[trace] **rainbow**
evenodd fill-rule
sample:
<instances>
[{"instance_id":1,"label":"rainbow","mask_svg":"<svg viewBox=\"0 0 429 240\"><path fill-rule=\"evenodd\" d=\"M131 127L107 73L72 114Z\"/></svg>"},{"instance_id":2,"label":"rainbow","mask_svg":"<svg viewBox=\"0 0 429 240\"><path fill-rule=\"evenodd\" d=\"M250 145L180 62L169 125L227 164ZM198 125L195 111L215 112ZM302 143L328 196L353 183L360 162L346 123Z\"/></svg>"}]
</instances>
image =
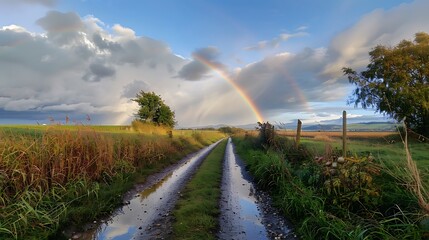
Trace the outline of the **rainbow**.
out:
<instances>
[{"instance_id":1,"label":"rainbow","mask_svg":"<svg viewBox=\"0 0 429 240\"><path fill-rule=\"evenodd\" d=\"M312 108L311 108L307 99L303 92L299 87L297 82L294 77L291 76L287 71L283 69L281 72L284 77L284 78L288 83L288 87L291 87L297 98L297 99L302 105L305 111L310 112L312 112Z\"/></svg>"},{"instance_id":2,"label":"rainbow","mask_svg":"<svg viewBox=\"0 0 429 240\"><path fill-rule=\"evenodd\" d=\"M254 114L258 122L264 122L264 119L261 112L255 103L250 96L246 93L244 89L239 85L225 72L217 66L206 59L202 57L195 54L194 58L208 67L215 72L230 84L241 97L247 104Z\"/></svg>"}]
</instances>

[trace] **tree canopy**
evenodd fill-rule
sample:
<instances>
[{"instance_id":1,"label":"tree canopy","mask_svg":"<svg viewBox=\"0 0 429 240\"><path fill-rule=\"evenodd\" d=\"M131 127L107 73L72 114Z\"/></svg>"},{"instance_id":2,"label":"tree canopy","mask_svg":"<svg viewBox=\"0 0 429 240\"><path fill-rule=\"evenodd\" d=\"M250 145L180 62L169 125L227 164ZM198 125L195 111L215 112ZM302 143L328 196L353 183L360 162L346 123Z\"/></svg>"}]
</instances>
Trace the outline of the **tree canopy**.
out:
<instances>
[{"instance_id":1,"label":"tree canopy","mask_svg":"<svg viewBox=\"0 0 429 240\"><path fill-rule=\"evenodd\" d=\"M359 104L364 108L374 108L379 112L387 115L398 121L402 121L404 118L408 127L421 134L429 136L429 86L428 82L429 74L429 35L426 33L416 33L414 41L403 40L397 45L393 47L388 47L379 45L369 52L370 58L370 63L365 71L358 73L350 68L343 68L343 72L347 75L350 83L357 85L348 103L354 103L356 108Z\"/></svg>"},{"instance_id":2,"label":"tree canopy","mask_svg":"<svg viewBox=\"0 0 429 240\"><path fill-rule=\"evenodd\" d=\"M175 123L175 113L170 108L170 107L165 104L161 97L153 92L148 92L140 91L132 101L137 102L140 108L136 114L135 114L138 119L144 122L154 123L158 125L162 125L170 127L174 127Z\"/></svg>"}]
</instances>

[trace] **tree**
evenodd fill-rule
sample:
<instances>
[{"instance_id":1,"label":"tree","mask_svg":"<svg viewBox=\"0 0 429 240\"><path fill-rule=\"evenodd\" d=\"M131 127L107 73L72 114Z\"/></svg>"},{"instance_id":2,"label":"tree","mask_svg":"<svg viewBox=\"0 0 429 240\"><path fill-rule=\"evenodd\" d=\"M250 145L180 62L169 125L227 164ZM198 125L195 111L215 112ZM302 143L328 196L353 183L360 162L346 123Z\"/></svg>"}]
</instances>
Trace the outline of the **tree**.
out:
<instances>
[{"instance_id":1,"label":"tree","mask_svg":"<svg viewBox=\"0 0 429 240\"><path fill-rule=\"evenodd\" d=\"M357 86L349 100L348 103L354 103L356 108L360 104L364 109L374 107L379 112L389 116L398 121L402 121L404 118L408 127L421 134L429 136L429 86L428 82L429 74L429 35L426 33L416 33L414 41L403 40L396 47L377 46L369 53L370 57L370 63L365 71L358 73L350 68L343 68L344 74L348 76L349 82Z\"/></svg>"},{"instance_id":2,"label":"tree","mask_svg":"<svg viewBox=\"0 0 429 240\"><path fill-rule=\"evenodd\" d=\"M140 91L132 101L137 102L140 107L136 115L139 120L146 122L154 123L158 125L162 125L170 127L174 127L175 123L175 113L170 108L170 107L165 104L161 97L153 92L148 92Z\"/></svg>"}]
</instances>

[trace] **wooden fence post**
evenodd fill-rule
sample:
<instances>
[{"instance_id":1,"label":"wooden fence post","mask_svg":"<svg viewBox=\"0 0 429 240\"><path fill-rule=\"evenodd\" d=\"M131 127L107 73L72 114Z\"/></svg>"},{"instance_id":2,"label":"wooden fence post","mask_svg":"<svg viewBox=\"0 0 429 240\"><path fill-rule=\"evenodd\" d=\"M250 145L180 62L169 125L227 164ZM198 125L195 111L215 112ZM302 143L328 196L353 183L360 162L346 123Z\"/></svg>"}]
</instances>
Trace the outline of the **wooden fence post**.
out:
<instances>
[{"instance_id":1,"label":"wooden fence post","mask_svg":"<svg viewBox=\"0 0 429 240\"><path fill-rule=\"evenodd\" d=\"M296 134L296 146L298 146L300 142L301 132L302 124L301 120L298 119L297 129Z\"/></svg>"},{"instance_id":2,"label":"wooden fence post","mask_svg":"<svg viewBox=\"0 0 429 240\"><path fill-rule=\"evenodd\" d=\"M346 111L343 111L343 130L342 143L343 157L346 158L347 152L347 124L346 115Z\"/></svg>"}]
</instances>

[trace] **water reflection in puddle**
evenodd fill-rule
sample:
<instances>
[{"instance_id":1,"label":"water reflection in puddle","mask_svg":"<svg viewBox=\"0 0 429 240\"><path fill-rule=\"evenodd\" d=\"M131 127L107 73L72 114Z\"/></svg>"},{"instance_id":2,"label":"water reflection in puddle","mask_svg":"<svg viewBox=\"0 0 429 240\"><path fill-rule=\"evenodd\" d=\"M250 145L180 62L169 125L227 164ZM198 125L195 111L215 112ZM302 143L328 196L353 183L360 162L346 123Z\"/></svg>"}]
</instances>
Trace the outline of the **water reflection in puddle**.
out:
<instances>
[{"instance_id":1,"label":"water reflection in puddle","mask_svg":"<svg viewBox=\"0 0 429 240\"><path fill-rule=\"evenodd\" d=\"M200 151L181 166L170 174L154 185L137 194L130 200L128 204L117 210L109 220L103 223L96 229L82 234L84 239L107 239L111 240L146 239L147 230L156 219L169 211L173 207L180 188L186 180L190 177L192 173L201 161L217 143L215 143Z\"/></svg>"},{"instance_id":2,"label":"water reflection in puddle","mask_svg":"<svg viewBox=\"0 0 429 240\"><path fill-rule=\"evenodd\" d=\"M240 160L236 158L231 141L229 138L225 156L222 196L222 206L223 210L221 213L221 231L219 234L219 238L224 239L256 239L260 240L264 239L268 239L266 230L262 223L262 217L256 203L256 199L254 195L254 191L253 184L248 180L248 176L244 176L242 169L239 165Z\"/></svg>"}]
</instances>

